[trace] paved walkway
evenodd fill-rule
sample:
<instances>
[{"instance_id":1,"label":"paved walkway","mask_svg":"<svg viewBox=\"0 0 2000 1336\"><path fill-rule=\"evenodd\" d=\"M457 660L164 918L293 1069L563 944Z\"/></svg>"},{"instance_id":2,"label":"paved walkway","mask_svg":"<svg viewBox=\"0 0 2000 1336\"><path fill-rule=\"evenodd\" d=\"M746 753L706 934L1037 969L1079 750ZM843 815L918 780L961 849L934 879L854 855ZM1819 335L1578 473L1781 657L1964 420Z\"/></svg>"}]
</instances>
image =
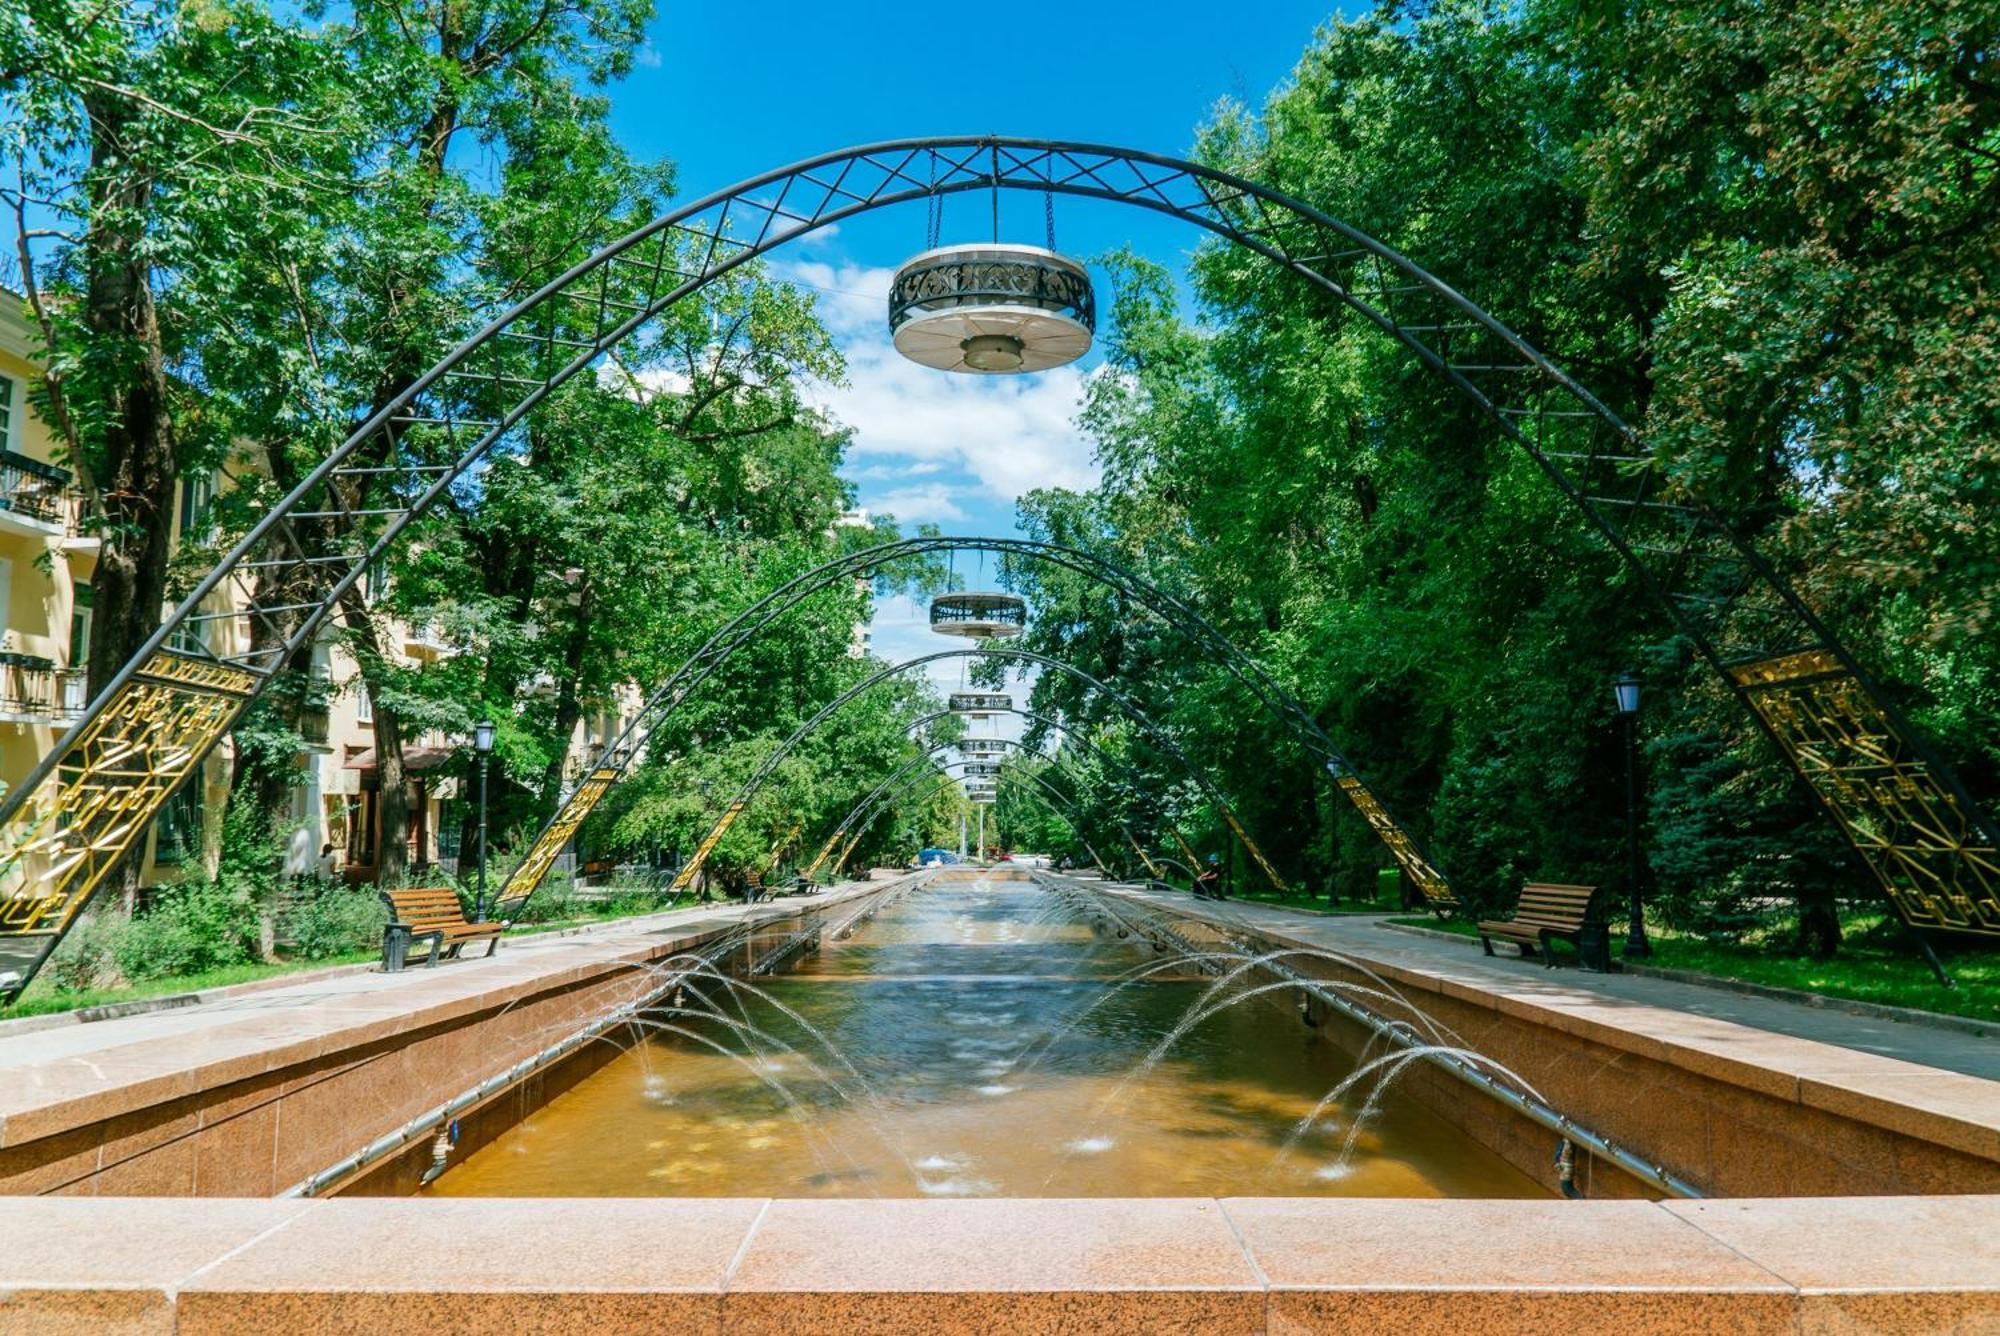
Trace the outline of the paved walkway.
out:
<instances>
[{"instance_id":1,"label":"paved walkway","mask_svg":"<svg viewBox=\"0 0 2000 1336\"><path fill-rule=\"evenodd\" d=\"M1584 971L1566 963L1552 972L1538 960L1524 960L1509 946L1496 945L1497 956L1485 957L1476 939L1437 936L1408 931L1370 915L1325 915L1245 902L1195 903L1186 894L1167 894L1120 886L1121 894L1181 913L1278 932L1307 943L1385 963L1489 981L1510 993L1525 987L1563 994L1584 994L1689 1014L1990 1080L2000 1080L2000 1041L1953 1029L1901 1022L1822 1006L1809 1005L1663 978Z\"/></svg>"}]
</instances>

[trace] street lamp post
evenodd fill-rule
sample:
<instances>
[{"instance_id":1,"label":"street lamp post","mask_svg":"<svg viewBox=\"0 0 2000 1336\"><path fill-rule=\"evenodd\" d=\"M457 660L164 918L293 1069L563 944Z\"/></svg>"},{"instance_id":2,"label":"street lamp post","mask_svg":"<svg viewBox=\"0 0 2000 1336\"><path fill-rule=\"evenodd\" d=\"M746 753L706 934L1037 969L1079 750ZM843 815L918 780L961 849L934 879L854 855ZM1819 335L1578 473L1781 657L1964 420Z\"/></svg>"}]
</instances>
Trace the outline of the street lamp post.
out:
<instances>
[{"instance_id":1,"label":"street lamp post","mask_svg":"<svg viewBox=\"0 0 2000 1336\"><path fill-rule=\"evenodd\" d=\"M1637 723L1642 681L1636 673L1625 672L1613 682L1614 696L1625 734L1626 790L1626 832L1628 865L1629 921L1622 953L1627 960L1651 957L1652 951L1646 932L1643 915L1644 866L1640 840L1639 813L1639 780Z\"/></svg>"},{"instance_id":2,"label":"street lamp post","mask_svg":"<svg viewBox=\"0 0 2000 1336\"><path fill-rule=\"evenodd\" d=\"M483 720L475 725L474 741L480 764L479 816L477 860L477 887L475 905L475 921L484 922L487 914L486 894L487 890L486 872L488 833L488 769L494 737L494 725L491 721Z\"/></svg>"}]
</instances>

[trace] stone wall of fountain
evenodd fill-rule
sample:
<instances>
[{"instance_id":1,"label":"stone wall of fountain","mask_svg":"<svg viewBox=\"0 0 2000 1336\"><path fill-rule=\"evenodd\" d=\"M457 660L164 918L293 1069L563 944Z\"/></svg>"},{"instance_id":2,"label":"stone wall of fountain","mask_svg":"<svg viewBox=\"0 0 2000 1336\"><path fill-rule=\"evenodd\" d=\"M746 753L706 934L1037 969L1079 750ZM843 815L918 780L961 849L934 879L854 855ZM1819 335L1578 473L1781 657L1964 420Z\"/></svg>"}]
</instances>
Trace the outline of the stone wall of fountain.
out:
<instances>
[{"instance_id":1,"label":"stone wall of fountain","mask_svg":"<svg viewBox=\"0 0 2000 1336\"><path fill-rule=\"evenodd\" d=\"M561 939L511 939L495 957L414 968L398 975L347 975L328 984L310 1008L264 1010L249 1002L208 1007L195 1026L195 1009L99 1023L87 1036L98 1040L115 1026L130 1042L73 1053L62 1031L30 1038L50 1051L0 1091L0 1196L53 1193L137 1196L270 1196L286 1189L658 987L657 972L672 958L734 942L751 957L820 914L847 914L903 884L890 882L851 885L810 900L756 907L747 924L741 908L649 932L643 922ZM586 1074L597 1059L588 1048L496 1097L496 1110L518 1117ZM429 1135L411 1143L428 1153Z\"/></svg>"},{"instance_id":2,"label":"stone wall of fountain","mask_svg":"<svg viewBox=\"0 0 2000 1336\"><path fill-rule=\"evenodd\" d=\"M1228 910L1177 899L1144 901L1140 914L1170 914L1182 941L1229 951L1279 954L1296 973L1374 995L1391 1015L1421 1015L1422 1024L1500 1068L1520 1075L1549 1105L1715 1197L1749 1197L2000 1192L2000 1147L1989 1128L1924 1108L1920 1086L1899 1103L1837 1088L1833 1071L1810 1080L1784 1064L1784 1049L1812 1046L1759 1034L1721 1023L1712 1029L1741 1032L1736 1054L1724 1043L1675 1043L1673 1030L1696 1035L1709 1023L1697 1015L1651 1012L1658 1031L1639 1030L1563 986L1560 974L1501 992L1477 982L1376 961L1346 961L1279 932L1248 932ZM1537 1181L1556 1186L1550 1132L1425 1062L1412 1062L1395 1075L1407 1091ZM1576 1183L1588 1197L1659 1197L1659 1192L1593 1157L1578 1155ZM1302 1017L1357 1053L1380 1052L1380 1044L1360 1025L1309 1002ZM1933 1072L1918 1079L1936 1088L1977 1079ZM1300 990L1272 985L1288 997ZM1121 896L1116 887L1092 893Z\"/></svg>"}]
</instances>

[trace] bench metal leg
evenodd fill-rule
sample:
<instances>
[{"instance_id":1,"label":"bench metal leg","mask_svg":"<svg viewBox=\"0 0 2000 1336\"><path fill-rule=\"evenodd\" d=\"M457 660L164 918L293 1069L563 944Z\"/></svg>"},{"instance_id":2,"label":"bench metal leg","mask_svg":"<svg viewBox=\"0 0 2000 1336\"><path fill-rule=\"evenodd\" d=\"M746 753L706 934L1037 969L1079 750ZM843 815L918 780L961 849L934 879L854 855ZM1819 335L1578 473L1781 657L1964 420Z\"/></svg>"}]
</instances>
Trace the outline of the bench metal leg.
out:
<instances>
[{"instance_id":1,"label":"bench metal leg","mask_svg":"<svg viewBox=\"0 0 2000 1336\"><path fill-rule=\"evenodd\" d=\"M1480 939L1485 955L1490 957L1495 955L1491 939L1482 933Z\"/></svg>"},{"instance_id":2,"label":"bench metal leg","mask_svg":"<svg viewBox=\"0 0 2000 1336\"><path fill-rule=\"evenodd\" d=\"M402 925L390 924L384 928L382 963L384 972L401 972L405 967L411 940L408 929Z\"/></svg>"}]
</instances>

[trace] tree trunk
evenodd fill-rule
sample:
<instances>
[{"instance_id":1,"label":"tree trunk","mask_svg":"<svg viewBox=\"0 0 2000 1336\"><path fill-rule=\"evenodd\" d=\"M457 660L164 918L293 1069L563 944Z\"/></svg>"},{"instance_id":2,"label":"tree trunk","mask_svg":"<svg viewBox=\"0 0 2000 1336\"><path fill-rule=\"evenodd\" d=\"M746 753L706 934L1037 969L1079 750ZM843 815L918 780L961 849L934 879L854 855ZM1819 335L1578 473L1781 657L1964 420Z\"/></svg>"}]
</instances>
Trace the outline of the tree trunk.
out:
<instances>
[{"instance_id":1,"label":"tree trunk","mask_svg":"<svg viewBox=\"0 0 2000 1336\"><path fill-rule=\"evenodd\" d=\"M167 585L177 469L160 330L150 285L150 265L128 220L142 216L149 203L151 180L118 159L131 103L116 97L85 102L92 124L92 170L101 173L91 204L93 221L85 239L84 322L95 342L122 349L127 376L103 386L103 399L93 414L101 423L101 438L78 471L110 524L106 527L93 581L96 599L88 667L88 689L95 696L158 627Z\"/></svg>"},{"instance_id":2,"label":"tree trunk","mask_svg":"<svg viewBox=\"0 0 2000 1336\"><path fill-rule=\"evenodd\" d=\"M554 721L554 737L559 744L545 770L540 803L545 813L553 814L561 797L563 773L571 737L582 716L579 687L587 656L593 603L592 593L587 583L580 595L581 599L564 660L565 674L559 688Z\"/></svg>"}]
</instances>

